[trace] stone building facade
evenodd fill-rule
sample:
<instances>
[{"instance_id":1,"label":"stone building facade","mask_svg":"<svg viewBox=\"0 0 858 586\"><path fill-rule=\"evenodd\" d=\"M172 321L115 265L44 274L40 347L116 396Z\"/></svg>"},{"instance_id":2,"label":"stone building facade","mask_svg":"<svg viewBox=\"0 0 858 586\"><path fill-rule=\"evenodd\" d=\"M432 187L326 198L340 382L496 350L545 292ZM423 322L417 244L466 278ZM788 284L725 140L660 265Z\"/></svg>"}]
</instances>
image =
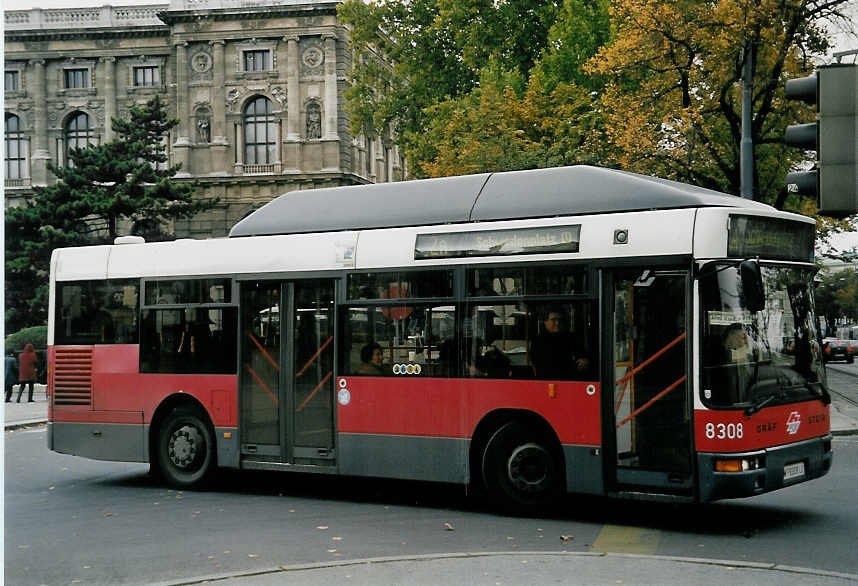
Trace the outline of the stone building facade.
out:
<instances>
[{"instance_id":1,"label":"stone building facade","mask_svg":"<svg viewBox=\"0 0 858 586\"><path fill-rule=\"evenodd\" d=\"M217 209L161 229L183 237L223 236L245 214L285 192L321 187L401 180L403 172L399 150L388 140L351 136L343 96L352 62L348 32L337 20L335 0L171 0L170 4L70 9L37 9L5 12L5 71L6 205L17 205L32 193L32 187L56 181L45 164L64 164L68 147L111 140L110 117L126 117L130 107L159 94L180 122L167 138L171 164L182 163L178 179L198 182L198 196L220 198ZM125 226L127 232L146 232L146 226Z\"/></svg>"}]
</instances>

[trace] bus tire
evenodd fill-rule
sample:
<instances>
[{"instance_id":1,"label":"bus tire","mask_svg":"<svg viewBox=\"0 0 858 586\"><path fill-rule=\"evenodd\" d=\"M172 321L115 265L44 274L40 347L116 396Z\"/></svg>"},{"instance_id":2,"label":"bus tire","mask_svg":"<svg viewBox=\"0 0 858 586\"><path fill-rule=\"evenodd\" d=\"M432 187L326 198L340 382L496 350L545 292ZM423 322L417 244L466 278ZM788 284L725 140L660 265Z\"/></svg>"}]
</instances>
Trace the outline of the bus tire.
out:
<instances>
[{"instance_id":1,"label":"bus tire","mask_svg":"<svg viewBox=\"0 0 858 586\"><path fill-rule=\"evenodd\" d=\"M161 475L169 484L177 488L194 488L203 486L212 474L216 464L214 437L211 427L196 408L185 406L178 406L166 417L159 431L157 460Z\"/></svg>"},{"instance_id":2,"label":"bus tire","mask_svg":"<svg viewBox=\"0 0 858 586\"><path fill-rule=\"evenodd\" d=\"M512 421L504 424L494 433L487 443L482 457L482 473L484 484L492 501L507 512L514 514L531 514L543 512L556 504L561 492L561 468L556 455L556 450L552 449L554 442L544 434L523 423Z\"/></svg>"}]
</instances>

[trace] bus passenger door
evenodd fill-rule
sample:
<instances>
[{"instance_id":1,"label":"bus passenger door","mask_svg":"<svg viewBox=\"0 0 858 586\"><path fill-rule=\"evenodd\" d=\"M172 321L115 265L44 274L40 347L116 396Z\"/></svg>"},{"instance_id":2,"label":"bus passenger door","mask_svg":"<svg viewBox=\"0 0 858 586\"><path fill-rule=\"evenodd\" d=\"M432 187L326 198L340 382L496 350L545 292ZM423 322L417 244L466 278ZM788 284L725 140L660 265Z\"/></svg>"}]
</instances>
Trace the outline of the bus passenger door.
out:
<instances>
[{"instance_id":1,"label":"bus passenger door","mask_svg":"<svg viewBox=\"0 0 858 586\"><path fill-rule=\"evenodd\" d=\"M281 311L284 303L283 286L279 281L254 281L241 283L240 300L240 342L239 381L240 437L242 457L275 462L281 461L283 436L281 414L282 341L287 330L283 328L281 317L285 312Z\"/></svg>"},{"instance_id":2,"label":"bus passenger door","mask_svg":"<svg viewBox=\"0 0 858 586\"><path fill-rule=\"evenodd\" d=\"M606 272L604 291L610 296L606 301L607 343L611 345L610 362L604 370L608 379L603 387L614 391L604 393L605 433L605 450L609 486L613 484L613 491L647 492L691 496L693 490L690 389L687 378L689 361L687 340L689 284L687 271L643 270Z\"/></svg>"},{"instance_id":3,"label":"bus passenger door","mask_svg":"<svg viewBox=\"0 0 858 586\"><path fill-rule=\"evenodd\" d=\"M292 415L290 425L292 432L289 444L292 464L327 465L334 463L334 429L333 415L334 375L334 282L330 280L307 280L292 282L292 318L291 371L289 389L289 402Z\"/></svg>"},{"instance_id":4,"label":"bus passenger door","mask_svg":"<svg viewBox=\"0 0 858 586\"><path fill-rule=\"evenodd\" d=\"M334 465L333 376L334 352L334 282L330 280L302 280L298 281L254 281L241 283L241 348L239 381L240 435L242 459L262 467L270 467L279 464Z\"/></svg>"}]
</instances>

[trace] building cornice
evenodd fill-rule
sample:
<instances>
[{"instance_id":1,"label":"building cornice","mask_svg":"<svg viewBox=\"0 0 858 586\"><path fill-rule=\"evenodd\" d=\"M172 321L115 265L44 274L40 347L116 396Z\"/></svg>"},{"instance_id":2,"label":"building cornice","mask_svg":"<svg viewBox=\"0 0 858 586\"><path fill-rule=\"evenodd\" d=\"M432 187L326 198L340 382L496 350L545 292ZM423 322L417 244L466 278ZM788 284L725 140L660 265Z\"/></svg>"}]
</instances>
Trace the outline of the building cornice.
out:
<instances>
[{"instance_id":1,"label":"building cornice","mask_svg":"<svg viewBox=\"0 0 858 586\"><path fill-rule=\"evenodd\" d=\"M100 28L84 29L24 30L6 31L4 37L7 44L11 42L35 42L65 40L82 40L95 41L109 39L136 38L169 38L170 30L165 24L160 26L139 26L124 28L114 28L110 29Z\"/></svg>"},{"instance_id":2,"label":"building cornice","mask_svg":"<svg viewBox=\"0 0 858 586\"><path fill-rule=\"evenodd\" d=\"M159 18L168 25L191 23L196 23L202 18L217 21L244 20L248 18L257 19L276 17L290 17L336 15L336 10L339 2L326 2L314 4L278 5L264 6L251 6L231 8L195 10L170 10L158 13Z\"/></svg>"}]
</instances>

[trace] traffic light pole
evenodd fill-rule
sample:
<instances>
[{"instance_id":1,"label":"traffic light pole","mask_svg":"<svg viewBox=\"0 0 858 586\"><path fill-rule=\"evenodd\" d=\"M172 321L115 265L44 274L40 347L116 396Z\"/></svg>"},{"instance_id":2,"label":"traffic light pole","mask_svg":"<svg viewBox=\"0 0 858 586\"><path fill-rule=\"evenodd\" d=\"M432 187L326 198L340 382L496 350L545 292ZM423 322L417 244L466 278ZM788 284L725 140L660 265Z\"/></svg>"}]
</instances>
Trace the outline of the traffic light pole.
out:
<instances>
[{"instance_id":1,"label":"traffic light pole","mask_svg":"<svg viewBox=\"0 0 858 586\"><path fill-rule=\"evenodd\" d=\"M742 123L741 128L742 136L740 146L740 191L743 198L753 200L754 172L754 155L752 135L752 123L753 71L753 51L747 42L744 49L744 58L742 82Z\"/></svg>"}]
</instances>

